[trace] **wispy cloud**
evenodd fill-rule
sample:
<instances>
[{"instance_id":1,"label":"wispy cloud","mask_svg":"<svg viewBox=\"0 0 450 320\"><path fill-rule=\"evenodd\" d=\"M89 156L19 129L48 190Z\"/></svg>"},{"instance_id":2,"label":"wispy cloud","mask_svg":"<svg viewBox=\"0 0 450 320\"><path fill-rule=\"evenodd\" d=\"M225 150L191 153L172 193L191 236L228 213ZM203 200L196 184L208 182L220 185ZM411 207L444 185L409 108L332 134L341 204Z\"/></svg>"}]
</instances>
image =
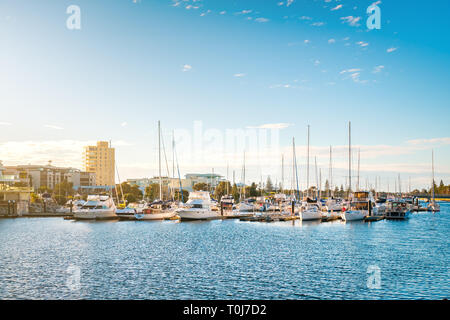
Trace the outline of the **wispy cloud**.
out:
<instances>
[{"instance_id":1,"label":"wispy cloud","mask_svg":"<svg viewBox=\"0 0 450 320\"><path fill-rule=\"evenodd\" d=\"M378 65L380 66L375 66L372 72L373 73L380 73L384 68L384 66L382 65Z\"/></svg>"},{"instance_id":2,"label":"wispy cloud","mask_svg":"<svg viewBox=\"0 0 450 320\"><path fill-rule=\"evenodd\" d=\"M63 130L64 128L59 126L47 124L45 125L44 126L44 127L57 130Z\"/></svg>"},{"instance_id":3,"label":"wispy cloud","mask_svg":"<svg viewBox=\"0 0 450 320\"><path fill-rule=\"evenodd\" d=\"M192 70L192 66L188 64L185 64L182 69L183 72L186 72Z\"/></svg>"},{"instance_id":4,"label":"wispy cloud","mask_svg":"<svg viewBox=\"0 0 450 320\"><path fill-rule=\"evenodd\" d=\"M328 43L332 44L330 43L334 43L337 41L334 39L330 39L329 38Z\"/></svg>"},{"instance_id":5,"label":"wispy cloud","mask_svg":"<svg viewBox=\"0 0 450 320\"><path fill-rule=\"evenodd\" d=\"M322 26L326 23L322 22L315 22L310 25L312 26Z\"/></svg>"},{"instance_id":6,"label":"wispy cloud","mask_svg":"<svg viewBox=\"0 0 450 320\"><path fill-rule=\"evenodd\" d=\"M388 53L390 53L395 51L398 49L396 47L393 47L389 48L385 51Z\"/></svg>"},{"instance_id":7,"label":"wispy cloud","mask_svg":"<svg viewBox=\"0 0 450 320\"><path fill-rule=\"evenodd\" d=\"M125 127L129 124L126 122L122 122L121 125L123 127Z\"/></svg>"},{"instance_id":8,"label":"wispy cloud","mask_svg":"<svg viewBox=\"0 0 450 320\"><path fill-rule=\"evenodd\" d=\"M248 14L252 12L252 10L243 10L239 12L234 13L238 15L242 14L246 15L244 14Z\"/></svg>"},{"instance_id":9,"label":"wispy cloud","mask_svg":"<svg viewBox=\"0 0 450 320\"><path fill-rule=\"evenodd\" d=\"M413 145L449 145L450 143L450 137L444 137L440 138L422 139L420 139L408 140L407 143Z\"/></svg>"},{"instance_id":10,"label":"wispy cloud","mask_svg":"<svg viewBox=\"0 0 450 320\"><path fill-rule=\"evenodd\" d=\"M9 126L13 125L11 124L13 123L5 122L0 122L0 125Z\"/></svg>"},{"instance_id":11,"label":"wispy cloud","mask_svg":"<svg viewBox=\"0 0 450 320\"><path fill-rule=\"evenodd\" d=\"M330 10L333 11L341 9L343 6L344 5L340 4L335 7Z\"/></svg>"},{"instance_id":12,"label":"wispy cloud","mask_svg":"<svg viewBox=\"0 0 450 320\"><path fill-rule=\"evenodd\" d=\"M261 18L256 18L255 21L262 23L268 22L269 20L270 19L259 17Z\"/></svg>"},{"instance_id":13,"label":"wispy cloud","mask_svg":"<svg viewBox=\"0 0 450 320\"><path fill-rule=\"evenodd\" d=\"M247 74L243 73L238 73L234 74L234 77L243 77Z\"/></svg>"},{"instance_id":14,"label":"wispy cloud","mask_svg":"<svg viewBox=\"0 0 450 320\"><path fill-rule=\"evenodd\" d=\"M369 43L361 41L360 41L355 44L357 44L362 47L365 47L369 45Z\"/></svg>"},{"instance_id":15,"label":"wispy cloud","mask_svg":"<svg viewBox=\"0 0 450 320\"><path fill-rule=\"evenodd\" d=\"M353 68L351 69L346 69L341 71L340 74L348 73L352 73L361 71L361 69L357 68Z\"/></svg>"},{"instance_id":16,"label":"wispy cloud","mask_svg":"<svg viewBox=\"0 0 450 320\"><path fill-rule=\"evenodd\" d=\"M360 21L361 17L347 16L346 17L342 17L339 19L343 20L343 23L346 23L352 26L356 27L360 25L358 22Z\"/></svg>"}]
</instances>

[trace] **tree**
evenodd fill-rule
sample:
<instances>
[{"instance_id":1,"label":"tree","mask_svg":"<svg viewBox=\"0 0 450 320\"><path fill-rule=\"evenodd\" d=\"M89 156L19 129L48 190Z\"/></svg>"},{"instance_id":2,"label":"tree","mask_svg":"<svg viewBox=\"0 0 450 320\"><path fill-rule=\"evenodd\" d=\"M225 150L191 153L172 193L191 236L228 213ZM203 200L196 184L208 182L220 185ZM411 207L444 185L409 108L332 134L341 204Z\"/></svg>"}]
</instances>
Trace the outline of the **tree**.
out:
<instances>
[{"instance_id":1,"label":"tree","mask_svg":"<svg viewBox=\"0 0 450 320\"><path fill-rule=\"evenodd\" d=\"M254 181L248 189L248 195L251 197L256 197L258 196L258 192L256 183Z\"/></svg>"},{"instance_id":2,"label":"tree","mask_svg":"<svg viewBox=\"0 0 450 320\"><path fill-rule=\"evenodd\" d=\"M126 182L121 183L123 184L117 185L116 186L117 193L119 196L119 198L122 198L122 193L123 191L123 196L125 200L129 203L136 202L142 199L142 192L137 185L131 185ZM159 187L158 190L159 192Z\"/></svg>"},{"instance_id":3,"label":"tree","mask_svg":"<svg viewBox=\"0 0 450 320\"><path fill-rule=\"evenodd\" d=\"M175 189L174 195L175 193L175 199L178 201L183 201L184 203L188 200L189 194L188 190L182 189L182 193L183 197L181 197L181 194L179 189Z\"/></svg>"},{"instance_id":4,"label":"tree","mask_svg":"<svg viewBox=\"0 0 450 320\"><path fill-rule=\"evenodd\" d=\"M325 181L325 190L326 196L328 196L330 189L330 185L328 179Z\"/></svg>"},{"instance_id":5,"label":"tree","mask_svg":"<svg viewBox=\"0 0 450 320\"><path fill-rule=\"evenodd\" d=\"M216 186L215 190L214 195L217 200L220 200L222 196L227 194L227 190L230 190L231 188L230 182L226 181L222 181Z\"/></svg>"},{"instance_id":6,"label":"tree","mask_svg":"<svg viewBox=\"0 0 450 320\"><path fill-rule=\"evenodd\" d=\"M336 186L333 193L334 193L334 196L339 196L339 188Z\"/></svg>"},{"instance_id":7,"label":"tree","mask_svg":"<svg viewBox=\"0 0 450 320\"><path fill-rule=\"evenodd\" d=\"M159 189L159 184L153 183L146 187L145 192L145 198L147 198L150 202L160 198Z\"/></svg>"},{"instance_id":8,"label":"tree","mask_svg":"<svg viewBox=\"0 0 450 320\"><path fill-rule=\"evenodd\" d=\"M62 205L66 203L69 196L73 196L74 193L73 184L72 182L68 182L65 180L60 183L55 185L53 192L54 197L58 204Z\"/></svg>"},{"instance_id":9,"label":"tree","mask_svg":"<svg viewBox=\"0 0 450 320\"><path fill-rule=\"evenodd\" d=\"M201 182L199 183L194 184L193 189L195 191L205 191L209 190L209 184Z\"/></svg>"},{"instance_id":10,"label":"tree","mask_svg":"<svg viewBox=\"0 0 450 320\"><path fill-rule=\"evenodd\" d=\"M273 191L273 186L270 176L268 176L266 184L266 186L265 190L269 193Z\"/></svg>"},{"instance_id":11,"label":"tree","mask_svg":"<svg viewBox=\"0 0 450 320\"><path fill-rule=\"evenodd\" d=\"M238 203L240 199L240 196L238 188L236 184L234 184L232 188L232 195L234 199L235 203Z\"/></svg>"}]
</instances>

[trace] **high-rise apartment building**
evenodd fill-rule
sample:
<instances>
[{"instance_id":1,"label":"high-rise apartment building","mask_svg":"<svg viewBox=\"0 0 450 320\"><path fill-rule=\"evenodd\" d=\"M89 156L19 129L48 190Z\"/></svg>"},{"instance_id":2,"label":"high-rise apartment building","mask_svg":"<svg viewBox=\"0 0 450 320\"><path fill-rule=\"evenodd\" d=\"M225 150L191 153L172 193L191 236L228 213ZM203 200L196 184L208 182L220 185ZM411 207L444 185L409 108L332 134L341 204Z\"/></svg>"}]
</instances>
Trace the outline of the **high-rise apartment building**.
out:
<instances>
[{"instance_id":1,"label":"high-rise apartment building","mask_svg":"<svg viewBox=\"0 0 450 320\"><path fill-rule=\"evenodd\" d=\"M84 170L87 172L94 172L96 175L96 185L101 186L113 186L115 183L115 149L110 147L108 142L103 141L99 141L96 146L86 146L84 152Z\"/></svg>"}]
</instances>

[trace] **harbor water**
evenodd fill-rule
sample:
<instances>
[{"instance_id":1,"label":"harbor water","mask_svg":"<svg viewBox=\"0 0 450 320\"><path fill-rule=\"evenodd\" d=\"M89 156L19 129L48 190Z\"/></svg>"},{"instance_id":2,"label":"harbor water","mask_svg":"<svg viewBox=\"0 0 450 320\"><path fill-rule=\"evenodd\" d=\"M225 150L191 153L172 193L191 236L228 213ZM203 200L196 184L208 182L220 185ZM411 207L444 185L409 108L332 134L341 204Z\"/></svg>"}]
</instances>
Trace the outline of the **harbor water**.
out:
<instances>
[{"instance_id":1,"label":"harbor water","mask_svg":"<svg viewBox=\"0 0 450 320\"><path fill-rule=\"evenodd\" d=\"M450 297L450 204L441 204L441 213L414 213L407 221L347 222L337 221L322 223L293 221L266 223L262 222L244 222L237 220L221 220L197 222L157 221L125 221L79 222L57 218L21 218L0 220L0 299L441 299Z\"/></svg>"}]
</instances>

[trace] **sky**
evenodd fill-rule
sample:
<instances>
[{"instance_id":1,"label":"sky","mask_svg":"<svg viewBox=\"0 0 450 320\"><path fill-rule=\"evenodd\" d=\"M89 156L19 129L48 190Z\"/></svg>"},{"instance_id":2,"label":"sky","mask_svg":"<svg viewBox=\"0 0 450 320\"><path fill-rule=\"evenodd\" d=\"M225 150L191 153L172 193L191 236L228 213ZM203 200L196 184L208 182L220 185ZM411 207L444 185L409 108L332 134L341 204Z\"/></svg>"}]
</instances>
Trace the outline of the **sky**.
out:
<instances>
[{"instance_id":1,"label":"sky","mask_svg":"<svg viewBox=\"0 0 450 320\"><path fill-rule=\"evenodd\" d=\"M5 165L26 164L44 164L51 160L53 165L82 168L82 148L99 140L110 141L115 149L120 180L158 175L158 138L157 121L161 121L163 144L163 174L172 174L172 139L174 135L180 174L215 172L241 182L245 155L245 182L265 181L269 175L273 181L290 188L293 182L293 137L300 187L305 189L307 182L307 126L310 126L310 185L330 179L329 149L332 145L332 179L334 185L346 184L348 173L348 124L351 120L352 182L357 183L358 152L360 156L360 185L394 191L399 175L403 191L430 186L431 177L431 149L435 155L436 180L450 184L449 74L450 66L449 1L437 0L431 3L396 0L377 1L381 16L381 29L368 29L366 9L375 1L326 0L262 1L189 0L45 1L1 0L0 6L0 159ZM80 29L69 29L67 8L72 4L80 8Z\"/></svg>"}]
</instances>

